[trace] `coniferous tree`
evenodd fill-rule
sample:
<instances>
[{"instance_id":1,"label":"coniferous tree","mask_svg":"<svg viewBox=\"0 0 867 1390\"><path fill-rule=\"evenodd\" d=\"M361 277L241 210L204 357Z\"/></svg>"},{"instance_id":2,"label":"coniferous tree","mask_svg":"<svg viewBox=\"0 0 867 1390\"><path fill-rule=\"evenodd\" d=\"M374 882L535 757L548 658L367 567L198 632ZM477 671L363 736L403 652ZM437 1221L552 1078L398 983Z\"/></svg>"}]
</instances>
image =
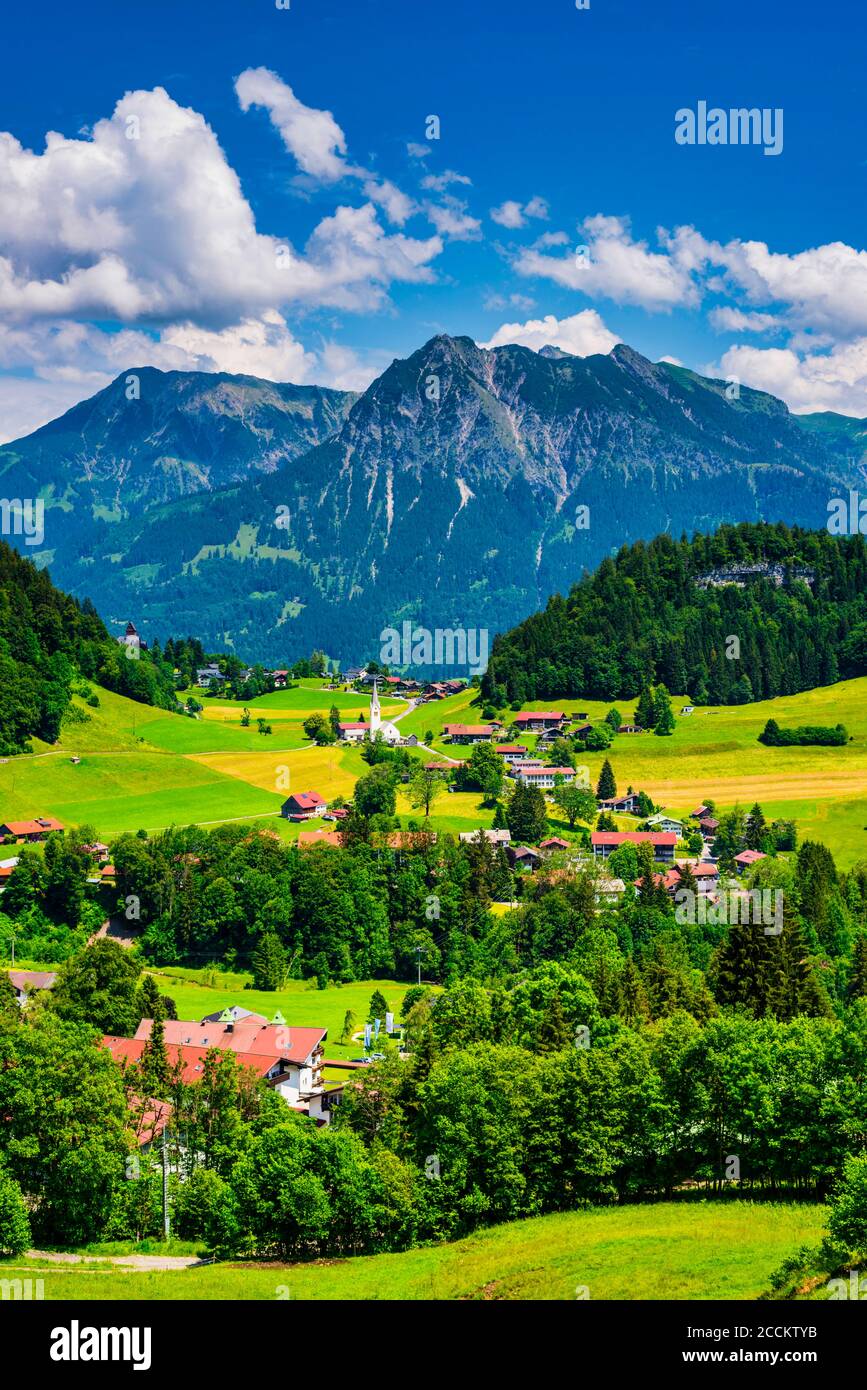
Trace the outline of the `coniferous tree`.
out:
<instances>
[{"instance_id":1,"label":"coniferous tree","mask_svg":"<svg viewBox=\"0 0 867 1390\"><path fill-rule=\"evenodd\" d=\"M655 722L655 714L653 696L651 690L645 686L641 692L634 716L634 723L642 729L651 729Z\"/></svg>"},{"instance_id":2,"label":"coniferous tree","mask_svg":"<svg viewBox=\"0 0 867 1390\"><path fill-rule=\"evenodd\" d=\"M287 959L285 949L274 931L266 931L260 938L253 953L251 961L255 988L267 991L275 991L282 988L287 972Z\"/></svg>"},{"instance_id":3,"label":"coniferous tree","mask_svg":"<svg viewBox=\"0 0 867 1390\"><path fill-rule=\"evenodd\" d=\"M849 995L854 998L867 998L867 933L862 931L856 938L853 950L852 965L852 972L849 985Z\"/></svg>"},{"instance_id":4,"label":"coniferous tree","mask_svg":"<svg viewBox=\"0 0 867 1390\"><path fill-rule=\"evenodd\" d=\"M164 1023L161 1017L154 1017L151 1032L143 1047L141 1058L141 1070L146 1096L161 1098L166 1096L171 1084L172 1077L165 1039Z\"/></svg>"},{"instance_id":5,"label":"coniferous tree","mask_svg":"<svg viewBox=\"0 0 867 1390\"><path fill-rule=\"evenodd\" d=\"M757 1017L763 1017L769 1012L773 1000L778 993L780 968L778 955L771 947L771 938L767 936L761 923L739 922L730 926L728 937L719 950L717 957L717 974L716 997L719 1004L744 1007Z\"/></svg>"},{"instance_id":6,"label":"coniferous tree","mask_svg":"<svg viewBox=\"0 0 867 1390\"><path fill-rule=\"evenodd\" d=\"M617 794L617 787L614 772L610 761L607 757L603 763L597 785L596 794L599 800L615 798Z\"/></svg>"}]
</instances>

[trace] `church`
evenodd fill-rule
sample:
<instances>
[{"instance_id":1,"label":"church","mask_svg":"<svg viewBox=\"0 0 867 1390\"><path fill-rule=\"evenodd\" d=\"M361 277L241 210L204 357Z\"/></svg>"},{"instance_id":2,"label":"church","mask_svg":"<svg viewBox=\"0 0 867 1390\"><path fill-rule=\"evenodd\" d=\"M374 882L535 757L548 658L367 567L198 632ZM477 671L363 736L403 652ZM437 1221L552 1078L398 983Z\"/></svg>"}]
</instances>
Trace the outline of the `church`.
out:
<instances>
[{"instance_id":1,"label":"church","mask_svg":"<svg viewBox=\"0 0 867 1390\"><path fill-rule=\"evenodd\" d=\"M341 740L351 742L362 742L367 735L374 741L378 734L383 741L391 745L395 745L401 743L401 734L394 723L382 719L376 678L374 680L370 703L369 722L359 721L339 724Z\"/></svg>"}]
</instances>

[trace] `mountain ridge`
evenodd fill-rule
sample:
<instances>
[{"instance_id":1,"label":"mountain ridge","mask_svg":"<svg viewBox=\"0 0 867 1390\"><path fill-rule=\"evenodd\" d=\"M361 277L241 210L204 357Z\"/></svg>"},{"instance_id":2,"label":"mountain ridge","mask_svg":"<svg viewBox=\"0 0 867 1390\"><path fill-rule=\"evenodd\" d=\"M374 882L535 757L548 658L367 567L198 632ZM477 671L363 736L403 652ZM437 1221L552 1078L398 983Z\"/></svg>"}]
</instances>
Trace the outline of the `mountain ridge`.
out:
<instances>
[{"instance_id":1,"label":"mountain ridge","mask_svg":"<svg viewBox=\"0 0 867 1390\"><path fill-rule=\"evenodd\" d=\"M163 463L164 431L145 429L149 416L122 413L140 427L127 449L140 473L147 462L162 484L137 491L124 474L124 459L103 436L90 441L104 467L102 501L75 492L75 462L51 455L58 477L46 502L46 549L38 556L73 594L88 594L117 622L131 616L146 633L195 631L212 647L233 645L251 659L279 661L318 646L353 662L376 654L380 631L408 619L426 626L504 629L521 620L620 545L666 532L702 532L733 521L779 520L814 528L825 524L831 490L855 485L864 478L863 428L796 416L778 399L742 385L732 400L726 385L670 363L652 363L626 344L589 357L536 352L519 344L482 349L469 337L440 334L389 367L359 396L215 374L173 374L205 377L203 409L197 409L194 383L187 391L189 437L204 470L206 449L228 433L242 445L226 466L233 476L216 487L211 473L193 488ZM70 501L77 525L51 528L53 507ZM18 443L0 450L4 488L12 481ZM35 433L65 436L54 421Z\"/></svg>"}]
</instances>

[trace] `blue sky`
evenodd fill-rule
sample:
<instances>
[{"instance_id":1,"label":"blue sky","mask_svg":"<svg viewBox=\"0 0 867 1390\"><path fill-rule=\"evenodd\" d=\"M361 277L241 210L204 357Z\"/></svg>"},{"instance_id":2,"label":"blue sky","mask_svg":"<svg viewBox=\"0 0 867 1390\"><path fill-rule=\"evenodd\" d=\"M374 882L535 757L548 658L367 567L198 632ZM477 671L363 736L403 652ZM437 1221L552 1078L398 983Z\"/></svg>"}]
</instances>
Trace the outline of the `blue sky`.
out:
<instances>
[{"instance_id":1,"label":"blue sky","mask_svg":"<svg viewBox=\"0 0 867 1390\"><path fill-rule=\"evenodd\" d=\"M690 3L594 0L580 12L572 0L440 0L432 6L400 0L295 0L283 11L270 0L156 1L143 8L92 1L86 6L15 7L6 17L0 148L0 438L14 438L99 388L127 366L197 367L361 387L395 356L406 355L436 332L465 333L482 343L551 341L576 352L605 351L616 341L773 391L798 410L831 409L867 416L867 257L864 246L863 23L855 3L698 6ZM783 151L767 156L760 145L679 145L674 138L676 111L707 107L783 110ZM440 118L440 139L425 139L430 115Z\"/></svg>"}]
</instances>

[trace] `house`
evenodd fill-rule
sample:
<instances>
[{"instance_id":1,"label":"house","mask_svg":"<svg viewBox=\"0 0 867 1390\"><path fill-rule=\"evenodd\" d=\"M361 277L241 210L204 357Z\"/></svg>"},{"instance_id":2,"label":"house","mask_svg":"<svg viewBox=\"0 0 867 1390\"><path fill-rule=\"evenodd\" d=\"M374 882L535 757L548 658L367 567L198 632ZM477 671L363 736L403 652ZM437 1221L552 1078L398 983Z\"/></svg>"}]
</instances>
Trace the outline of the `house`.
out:
<instances>
[{"instance_id":1,"label":"house","mask_svg":"<svg viewBox=\"0 0 867 1390\"><path fill-rule=\"evenodd\" d=\"M453 744L474 744L491 740L502 725L495 721L490 723L480 725L446 724L444 732Z\"/></svg>"},{"instance_id":2,"label":"house","mask_svg":"<svg viewBox=\"0 0 867 1390\"><path fill-rule=\"evenodd\" d=\"M351 684L363 678L367 674L363 667L349 667L343 674L343 681Z\"/></svg>"},{"instance_id":3,"label":"house","mask_svg":"<svg viewBox=\"0 0 867 1390\"><path fill-rule=\"evenodd\" d=\"M576 737L585 742L588 736L592 732L593 728L592 724L586 723L570 731Z\"/></svg>"},{"instance_id":4,"label":"house","mask_svg":"<svg viewBox=\"0 0 867 1390\"><path fill-rule=\"evenodd\" d=\"M109 846L99 841L88 844L82 845L82 850L89 855L97 860L98 863L103 863L107 861L109 857Z\"/></svg>"},{"instance_id":5,"label":"house","mask_svg":"<svg viewBox=\"0 0 867 1390\"><path fill-rule=\"evenodd\" d=\"M199 1023L181 1020L164 1020L163 1027L167 1051L172 1062L172 1049L180 1049L186 1080L200 1080L200 1068L208 1051L213 1048L235 1052L241 1063L269 1082L290 1106L307 1112L312 1098L323 1093L322 1069L327 1029L295 1027L287 1024L278 1013L270 1024L259 1014L226 1009L215 1020L213 1015ZM118 1060L137 1060L135 1043L141 1049L151 1033L153 1020L142 1019L133 1039L102 1039Z\"/></svg>"},{"instance_id":6,"label":"house","mask_svg":"<svg viewBox=\"0 0 867 1390\"><path fill-rule=\"evenodd\" d=\"M132 622L128 622L126 628L124 635L120 636L116 639L118 643L128 649L136 651L147 651L147 644L142 641L135 627Z\"/></svg>"},{"instance_id":7,"label":"house","mask_svg":"<svg viewBox=\"0 0 867 1390\"><path fill-rule=\"evenodd\" d=\"M708 837L714 837L719 826L719 820L709 816L704 816L699 819L699 826L703 834Z\"/></svg>"},{"instance_id":8,"label":"house","mask_svg":"<svg viewBox=\"0 0 867 1390\"><path fill-rule=\"evenodd\" d=\"M619 726L618 731L619 734L641 734L645 732L643 728L635 724L626 724Z\"/></svg>"},{"instance_id":9,"label":"house","mask_svg":"<svg viewBox=\"0 0 867 1390\"><path fill-rule=\"evenodd\" d=\"M64 826L60 821L50 817L38 817L33 820L25 821L14 821L0 824L0 836L4 837L8 836L31 843L39 842L45 840L49 834L63 832Z\"/></svg>"},{"instance_id":10,"label":"house","mask_svg":"<svg viewBox=\"0 0 867 1390\"><path fill-rule=\"evenodd\" d=\"M56 972L11 969L8 973L19 1005L24 1007L29 993L45 989L49 990L53 988L57 977Z\"/></svg>"},{"instance_id":11,"label":"house","mask_svg":"<svg viewBox=\"0 0 867 1390\"><path fill-rule=\"evenodd\" d=\"M656 831L671 832L675 833L681 837L683 833L683 822L664 813L657 813L647 819L647 826Z\"/></svg>"},{"instance_id":12,"label":"house","mask_svg":"<svg viewBox=\"0 0 867 1390\"><path fill-rule=\"evenodd\" d=\"M637 793L631 792L623 796L611 798L599 799L597 803L599 810L611 813L617 812L637 815L639 806L639 797Z\"/></svg>"},{"instance_id":13,"label":"house","mask_svg":"<svg viewBox=\"0 0 867 1390\"><path fill-rule=\"evenodd\" d=\"M588 712L577 711L579 712L574 712L569 716L571 720L584 720L588 719Z\"/></svg>"},{"instance_id":14,"label":"house","mask_svg":"<svg viewBox=\"0 0 867 1390\"><path fill-rule=\"evenodd\" d=\"M750 849L748 849L735 856L734 859L738 874L741 875L761 860L768 856L763 853Z\"/></svg>"},{"instance_id":15,"label":"house","mask_svg":"<svg viewBox=\"0 0 867 1390\"><path fill-rule=\"evenodd\" d=\"M522 732L540 732L551 729L560 730L569 722L567 715L562 712L540 711L531 711L515 714L513 722Z\"/></svg>"},{"instance_id":16,"label":"house","mask_svg":"<svg viewBox=\"0 0 867 1390\"><path fill-rule=\"evenodd\" d=\"M326 845L334 847L341 847L343 843L342 835L338 832L330 832L319 829L312 831L300 831L297 842L298 849L307 849L319 845Z\"/></svg>"},{"instance_id":17,"label":"house","mask_svg":"<svg viewBox=\"0 0 867 1390\"><path fill-rule=\"evenodd\" d=\"M369 725L364 721L351 721L349 722L342 722L338 725L340 740L353 743L363 742L369 731Z\"/></svg>"},{"instance_id":18,"label":"house","mask_svg":"<svg viewBox=\"0 0 867 1390\"><path fill-rule=\"evenodd\" d=\"M515 779L524 786L536 787L543 790L554 788L557 784L555 779L561 778L564 784L572 782L576 776L576 770L570 767L528 766L513 765L513 771Z\"/></svg>"},{"instance_id":19,"label":"house","mask_svg":"<svg viewBox=\"0 0 867 1390\"><path fill-rule=\"evenodd\" d=\"M283 669L278 670L274 670L271 674L274 684L275 689L282 689L286 688L290 675L290 671Z\"/></svg>"},{"instance_id":20,"label":"house","mask_svg":"<svg viewBox=\"0 0 867 1390\"><path fill-rule=\"evenodd\" d=\"M509 829L486 829L480 828L475 831L459 832L459 841L466 843L478 842L480 833L491 844L495 846L508 846L511 841L511 835Z\"/></svg>"},{"instance_id":21,"label":"house","mask_svg":"<svg viewBox=\"0 0 867 1390\"><path fill-rule=\"evenodd\" d=\"M560 837L552 836L541 842L539 847L542 852L551 853L570 849L569 843Z\"/></svg>"},{"instance_id":22,"label":"house","mask_svg":"<svg viewBox=\"0 0 867 1390\"><path fill-rule=\"evenodd\" d=\"M648 843L652 846L655 859L661 862L673 862L675 849L678 836L672 833L638 832L619 832L597 831L591 833L591 846L595 857L605 859L615 850L628 842L637 845Z\"/></svg>"},{"instance_id":23,"label":"house","mask_svg":"<svg viewBox=\"0 0 867 1390\"><path fill-rule=\"evenodd\" d=\"M436 844L438 833L424 830L418 831L399 831L388 832L384 842L388 848L400 850L410 850L423 849Z\"/></svg>"},{"instance_id":24,"label":"house","mask_svg":"<svg viewBox=\"0 0 867 1390\"><path fill-rule=\"evenodd\" d=\"M680 713L683 716L688 716L694 714L694 706L690 705L687 705L681 708Z\"/></svg>"},{"instance_id":25,"label":"house","mask_svg":"<svg viewBox=\"0 0 867 1390\"><path fill-rule=\"evenodd\" d=\"M718 886L719 870L716 865L707 863L690 864L699 895L706 896L712 894ZM654 875L655 885L664 887L673 898L683 886L682 865L676 864L664 874ZM642 879L635 879L635 886L640 886Z\"/></svg>"},{"instance_id":26,"label":"house","mask_svg":"<svg viewBox=\"0 0 867 1390\"><path fill-rule=\"evenodd\" d=\"M691 818L700 820L709 816L710 814L710 810L706 805L702 804L701 806L691 813Z\"/></svg>"},{"instance_id":27,"label":"house","mask_svg":"<svg viewBox=\"0 0 867 1390\"><path fill-rule=\"evenodd\" d=\"M302 821L321 816L327 809L327 802L318 792L312 791L292 793L284 802L281 807L281 816L292 821Z\"/></svg>"},{"instance_id":28,"label":"house","mask_svg":"<svg viewBox=\"0 0 867 1390\"><path fill-rule=\"evenodd\" d=\"M4 891L6 882L11 876L19 861L19 857L12 857L0 861L0 892Z\"/></svg>"},{"instance_id":29,"label":"house","mask_svg":"<svg viewBox=\"0 0 867 1390\"><path fill-rule=\"evenodd\" d=\"M503 744L497 745L496 750L508 763L512 763L516 760L524 757L529 749L525 746L520 744Z\"/></svg>"},{"instance_id":30,"label":"house","mask_svg":"<svg viewBox=\"0 0 867 1390\"><path fill-rule=\"evenodd\" d=\"M510 863L515 868L522 868L533 871L538 867L541 857L539 852L529 847L523 846L510 846L505 850Z\"/></svg>"},{"instance_id":31,"label":"house","mask_svg":"<svg viewBox=\"0 0 867 1390\"><path fill-rule=\"evenodd\" d=\"M197 668L196 675L196 684L202 688L209 688L214 681L220 684L225 682L225 677L221 672L217 663L213 662L202 668Z\"/></svg>"},{"instance_id":32,"label":"house","mask_svg":"<svg viewBox=\"0 0 867 1390\"><path fill-rule=\"evenodd\" d=\"M606 906L617 907L627 891L625 881L617 877L609 879L598 879L595 886L595 899L597 910L601 910Z\"/></svg>"}]
</instances>

